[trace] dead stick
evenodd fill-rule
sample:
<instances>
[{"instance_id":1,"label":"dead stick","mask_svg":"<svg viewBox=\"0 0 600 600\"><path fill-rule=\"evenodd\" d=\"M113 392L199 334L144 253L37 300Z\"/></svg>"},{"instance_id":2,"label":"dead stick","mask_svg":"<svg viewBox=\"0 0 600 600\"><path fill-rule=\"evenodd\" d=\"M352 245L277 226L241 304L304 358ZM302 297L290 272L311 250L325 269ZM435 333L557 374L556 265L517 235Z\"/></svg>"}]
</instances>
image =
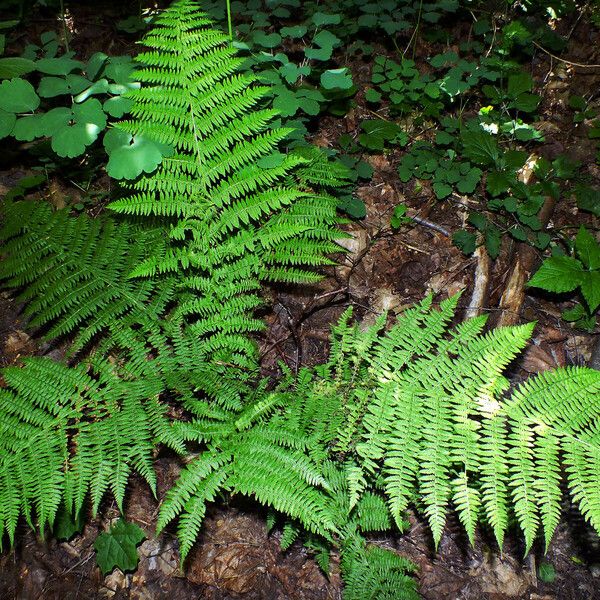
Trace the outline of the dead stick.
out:
<instances>
[{"instance_id":1,"label":"dead stick","mask_svg":"<svg viewBox=\"0 0 600 600\"><path fill-rule=\"evenodd\" d=\"M474 277L474 284L470 302L465 312L466 318L471 318L480 315L484 308L487 304L489 295L489 286L491 265L491 261L488 252L483 244L476 249L475 254L477 260L477 264Z\"/></svg>"}]
</instances>

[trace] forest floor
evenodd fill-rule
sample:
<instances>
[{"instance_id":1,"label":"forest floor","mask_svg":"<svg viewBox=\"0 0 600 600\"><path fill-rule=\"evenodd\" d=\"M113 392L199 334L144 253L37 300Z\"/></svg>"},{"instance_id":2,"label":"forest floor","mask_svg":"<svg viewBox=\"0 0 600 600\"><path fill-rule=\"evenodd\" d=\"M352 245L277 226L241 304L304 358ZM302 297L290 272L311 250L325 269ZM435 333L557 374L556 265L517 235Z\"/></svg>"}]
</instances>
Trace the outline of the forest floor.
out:
<instances>
[{"instance_id":1,"label":"forest floor","mask_svg":"<svg viewBox=\"0 0 600 600\"><path fill-rule=\"evenodd\" d=\"M139 569L127 575L118 570L104 578L95 563L94 540L119 515L116 506L106 502L99 516L88 523L81 534L66 542L40 539L23 526L15 547L0 554L0 599L136 599L175 598L238 599L332 599L341 597L341 582L334 563L333 574L327 579L300 544L283 553L279 548L278 533L268 535L261 510L247 503L212 510L206 521L203 532L183 571L179 567L176 537L172 531L153 537L159 504L142 481L134 480L127 493L126 518L140 525L149 538L141 544ZM463 290L462 307L469 305L478 259L464 256L444 232L451 232L464 225L466 197L438 202L426 183L416 195L412 182L403 184L395 171L403 150L395 149L385 154L364 156L374 169L373 179L356 190L368 209L366 218L349 224L348 255L314 288L270 289L273 310L264 316L269 326L260 340L265 373L273 372L281 359L293 367L318 363L326 354L330 326L349 303L356 307L359 318L367 321L385 309L397 314L431 290L438 299ZM410 514L411 529L402 537L383 537L380 542L411 558L418 565L419 591L426 600L600 600L600 545L597 538L566 504L564 517L545 557L541 545L524 560L522 545L517 534L510 536L501 555L492 539L480 533L471 548L458 524L450 523L436 552L427 529L418 516ZM600 170L594 161L594 147L578 129L565 107L568 94L582 95L600 88L600 69L572 69L540 52L532 60L531 69L543 102L539 110L546 137L538 152L550 160L561 152L582 162L582 169L600 183ZM577 331L560 319L560 305L540 295L527 295L518 321L538 321L531 345L510 371L514 379L557 366L588 364L599 334ZM17 363L23 356L43 354L60 357L64 348L39 344L26 329L20 306L7 291L0 293L0 367ZM115 31L110 11L90 13L83 8L73 16L77 28L72 47L86 56L99 49L111 55L133 50L132 36ZM359 90L358 105L344 117L322 117L312 140L318 145L334 147L342 132L355 136L361 119L370 115ZM577 23L564 56L581 63L599 63L600 35L583 20ZM492 266L490 292L485 308L494 316L514 263L514 249L508 241ZM163 453L157 457L158 497L175 479L182 463L176 458ZM30 168L26 159L17 154L17 160L0 166L0 197ZM391 212L400 201L428 222L393 230L389 227ZM572 223L574 207L571 202L559 202L552 219L554 229ZM555 567L554 581L544 582L537 575L540 559ZM27 29L27 36L52 28L56 23L41 17ZM369 79L369 63L351 64L355 82ZM55 193L76 194L66 178L57 177Z\"/></svg>"}]
</instances>

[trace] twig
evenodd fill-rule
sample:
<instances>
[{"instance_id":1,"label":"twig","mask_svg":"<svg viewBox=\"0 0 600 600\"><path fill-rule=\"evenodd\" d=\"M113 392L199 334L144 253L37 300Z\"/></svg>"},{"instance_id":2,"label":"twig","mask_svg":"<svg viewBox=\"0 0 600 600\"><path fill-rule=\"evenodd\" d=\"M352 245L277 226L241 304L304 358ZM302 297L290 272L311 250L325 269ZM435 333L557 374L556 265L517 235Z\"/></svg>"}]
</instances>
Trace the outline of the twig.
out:
<instances>
[{"instance_id":1,"label":"twig","mask_svg":"<svg viewBox=\"0 0 600 600\"><path fill-rule=\"evenodd\" d=\"M474 277L474 284L471 299L465 313L466 318L471 318L480 315L486 305L489 294L489 288L491 261L488 253L484 245L480 245L475 252L477 259L477 264Z\"/></svg>"},{"instance_id":2,"label":"twig","mask_svg":"<svg viewBox=\"0 0 600 600\"><path fill-rule=\"evenodd\" d=\"M552 58L568 65L583 68L600 68L600 64L584 64L571 61L561 58L555 55L546 49L536 42L532 40L532 44Z\"/></svg>"},{"instance_id":3,"label":"twig","mask_svg":"<svg viewBox=\"0 0 600 600\"><path fill-rule=\"evenodd\" d=\"M448 230L441 226L426 219L417 216L413 216L407 215L411 220L420 225L434 230L449 238L452 237Z\"/></svg>"}]
</instances>

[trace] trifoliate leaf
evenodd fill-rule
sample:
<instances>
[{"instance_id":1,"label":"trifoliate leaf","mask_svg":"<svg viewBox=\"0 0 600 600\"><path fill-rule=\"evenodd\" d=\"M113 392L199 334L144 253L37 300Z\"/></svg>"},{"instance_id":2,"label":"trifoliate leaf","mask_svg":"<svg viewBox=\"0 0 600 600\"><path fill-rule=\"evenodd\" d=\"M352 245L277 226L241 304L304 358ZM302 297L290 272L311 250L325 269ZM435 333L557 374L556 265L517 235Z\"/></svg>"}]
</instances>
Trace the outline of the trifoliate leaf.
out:
<instances>
[{"instance_id":1,"label":"trifoliate leaf","mask_svg":"<svg viewBox=\"0 0 600 600\"><path fill-rule=\"evenodd\" d=\"M312 17L313 23L318 27L325 25L333 25L341 23L341 14L327 14L320 12L315 12Z\"/></svg>"},{"instance_id":2,"label":"trifoliate leaf","mask_svg":"<svg viewBox=\"0 0 600 600\"><path fill-rule=\"evenodd\" d=\"M336 89L349 89L353 86L352 76L348 68L340 68L338 69L331 69L323 72L320 79L322 87L327 90Z\"/></svg>"},{"instance_id":3,"label":"trifoliate leaf","mask_svg":"<svg viewBox=\"0 0 600 600\"><path fill-rule=\"evenodd\" d=\"M104 102L103 109L106 113L115 118L121 118L130 111L133 104L132 100L120 96L111 98Z\"/></svg>"},{"instance_id":4,"label":"trifoliate leaf","mask_svg":"<svg viewBox=\"0 0 600 600\"><path fill-rule=\"evenodd\" d=\"M139 557L137 551L137 547L146 537L142 529L134 523L128 523L121 519L108 531L99 535L94 544L97 555L96 557L97 563L104 576L116 568L118 568L125 572L135 570L139 561Z\"/></svg>"},{"instance_id":5,"label":"trifoliate leaf","mask_svg":"<svg viewBox=\"0 0 600 600\"><path fill-rule=\"evenodd\" d=\"M33 87L29 82L18 78L14 78L0 83L0 109L7 111L5 112L19 113L32 112L39 107L40 100Z\"/></svg>"},{"instance_id":6,"label":"trifoliate leaf","mask_svg":"<svg viewBox=\"0 0 600 600\"><path fill-rule=\"evenodd\" d=\"M283 37L296 38L300 38L304 36L307 32L307 27L303 25L297 25L299 26L285 27L280 28L280 35Z\"/></svg>"},{"instance_id":7,"label":"trifoliate leaf","mask_svg":"<svg viewBox=\"0 0 600 600\"><path fill-rule=\"evenodd\" d=\"M41 114L39 115L30 115L19 118L15 124L12 133L16 140L23 141L31 141L39 137L42 137L46 135L44 121L47 114Z\"/></svg>"},{"instance_id":8,"label":"trifoliate leaf","mask_svg":"<svg viewBox=\"0 0 600 600\"><path fill-rule=\"evenodd\" d=\"M134 179L144 172L149 173L154 171L164 156L170 156L173 152L172 148L153 141L140 135L134 137L123 131L115 128L108 131L104 137L104 145L109 157L107 168L108 174L115 179Z\"/></svg>"},{"instance_id":9,"label":"trifoliate leaf","mask_svg":"<svg viewBox=\"0 0 600 600\"><path fill-rule=\"evenodd\" d=\"M254 33L253 38L254 43L265 48L273 48L281 44L282 39L280 35L276 33L267 34L262 31L258 31Z\"/></svg>"},{"instance_id":10,"label":"trifoliate leaf","mask_svg":"<svg viewBox=\"0 0 600 600\"><path fill-rule=\"evenodd\" d=\"M600 269L600 246L598 242L590 232L585 227L581 226L575 240L575 247L578 257L586 268L593 270Z\"/></svg>"},{"instance_id":11,"label":"trifoliate leaf","mask_svg":"<svg viewBox=\"0 0 600 600\"><path fill-rule=\"evenodd\" d=\"M99 134L106 126L106 116L98 99L92 98L80 104L74 104L71 110L65 108L53 109L44 116L44 126L46 134L52 137L51 147L59 156L72 158L83 154L86 148L96 140Z\"/></svg>"},{"instance_id":12,"label":"trifoliate leaf","mask_svg":"<svg viewBox=\"0 0 600 600\"><path fill-rule=\"evenodd\" d=\"M290 117L295 115L301 105L301 102L294 92L286 88L282 88L281 90L277 90L273 103L273 108L279 111L282 116Z\"/></svg>"},{"instance_id":13,"label":"trifoliate leaf","mask_svg":"<svg viewBox=\"0 0 600 600\"><path fill-rule=\"evenodd\" d=\"M35 63L31 60L20 57L8 57L4 58L0 58L0 79L9 79L21 76L34 70L35 70Z\"/></svg>"},{"instance_id":14,"label":"trifoliate leaf","mask_svg":"<svg viewBox=\"0 0 600 600\"><path fill-rule=\"evenodd\" d=\"M15 114L11 112L7 112L0 109L0 139L1 139L10 135L14 128L17 119Z\"/></svg>"},{"instance_id":15,"label":"trifoliate leaf","mask_svg":"<svg viewBox=\"0 0 600 600\"><path fill-rule=\"evenodd\" d=\"M66 56L63 56L59 58L46 58L38 60L35 65L37 70L43 73L54 75L66 75L77 69L82 71L85 65L81 61L75 60Z\"/></svg>"},{"instance_id":16,"label":"trifoliate leaf","mask_svg":"<svg viewBox=\"0 0 600 600\"><path fill-rule=\"evenodd\" d=\"M567 256L561 257L552 257L544 260L540 268L533 276L527 285L530 287L537 287L550 292L560 293L569 292L574 290L581 285L584 272L581 263L577 260Z\"/></svg>"},{"instance_id":17,"label":"trifoliate leaf","mask_svg":"<svg viewBox=\"0 0 600 600\"><path fill-rule=\"evenodd\" d=\"M40 81L38 88L39 95L46 98L53 97L64 94L74 95L78 94L90 86L92 82L80 75L68 75L65 77L43 77Z\"/></svg>"}]
</instances>

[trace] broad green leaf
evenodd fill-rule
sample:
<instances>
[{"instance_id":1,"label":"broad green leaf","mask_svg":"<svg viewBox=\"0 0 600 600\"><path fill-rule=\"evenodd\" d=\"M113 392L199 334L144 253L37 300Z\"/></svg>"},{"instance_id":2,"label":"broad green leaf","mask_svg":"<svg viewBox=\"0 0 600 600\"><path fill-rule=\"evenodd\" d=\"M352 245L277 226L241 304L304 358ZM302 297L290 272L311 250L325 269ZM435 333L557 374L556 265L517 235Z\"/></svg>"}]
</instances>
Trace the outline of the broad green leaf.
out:
<instances>
[{"instance_id":1,"label":"broad green leaf","mask_svg":"<svg viewBox=\"0 0 600 600\"><path fill-rule=\"evenodd\" d=\"M14 128L17 119L15 113L5 111L0 109L0 139L1 139L10 135Z\"/></svg>"},{"instance_id":2,"label":"broad green leaf","mask_svg":"<svg viewBox=\"0 0 600 600\"><path fill-rule=\"evenodd\" d=\"M21 113L32 112L39 107L40 100L33 87L29 82L18 78L3 81L0 85L0 109L14 113Z\"/></svg>"},{"instance_id":3,"label":"broad green leaf","mask_svg":"<svg viewBox=\"0 0 600 600\"><path fill-rule=\"evenodd\" d=\"M352 75L348 68L341 68L337 69L331 69L324 72L321 76L320 81L323 88L327 90L336 89L349 89L353 86Z\"/></svg>"},{"instance_id":4,"label":"broad green leaf","mask_svg":"<svg viewBox=\"0 0 600 600\"><path fill-rule=\"evenodd\" d=\"M363 201L356 197L352 195L341 197L338 203L338 209L344 212L350 216L356 219L363 219L366 215L366 207Z\"/></svg>"},{"instance_id":5,"label":"broad green leaf","mask_svg":"<svg viewBox=\"0 0 600 600\"><path fill-rule=\"evenodd\" d=\"M44 58L37 61L35 66L38 71L51 75L66 75L77 69L78 70L83 70L85 66L81 61L75 60L66 56L63 56L59 58Z\"/></svg>"},{"instance_id":6,"label":"broad green leaf","mask_svg":"<svg viewBox=\"0 0 600 600\"><path fill-rule=\"evenodd\" d=\"M485 166L493 166L497 164L499 160L500 154L497 141L492 135L482 131L464 131L462 135L462 139L464 146L464 155L476 163Z\"/></svg>"},{"instance_id":7,"label":"broad green leaf","mask_svg":"<svg viewBox=\"0 0 600 600\"><path fill-rule=\"evenodd\" d=\"M541 97L535 94L523 93L514 100L509 104L509 108L514 108L521 111L530 113L535 111L541 99ZM527 137L531 135L531 131L529 127L526 127L525 129ZM521 131L521 129L514 131Z\"/></svg>"},{"instance_id":8,"label":"broad green leaf","mask_svg":"<svg viewBox=\"0 0 600 600\"><path fill-rule=\"evenodd\" d=\"M500 251L502 235L500 230L496 227L490 225L486 228L484 232L485 246L488 253L492 259L496 259L498 256Z\"/></svg>"},{"instance_id":9,"label":"broad green leaf","mask_svg":"<svg viewBox=\"0 0 600 600\"><path fill-rule=\"evenodd\" d=\"M591 314L593 314L600 305L600 271L593 271L591 272L585 273L581 283L581 292L588 307Z\"/></svg>"},{"instance_id":10,"label":"broad green leaf","mask_svg":"<svg viewBox=\"0 0 600 600\"><path fill-rule=\"evenodd\" d=\"M586 268L593 270L600 269L600 246L598 242L595 238L585 227L581 226L575 240L575 247L578 257Z\"/></svg>"},{"instance_id":11,"label":"broad green leaf","mask_svg":"<svg viewBox=\"0 0 600 600\"><path fill-rule=\"evenodd\" d=\"M102 78L91 85L85 89L74 98L75 103L80 103L88 99L90 96L98 94L105 94L108 90L109 85L107 79Z\"/></svg>"},{"instance_id":12,"label":"broad green leaf","mask_svg":"<svg viewBox=\"0 0 600 600\"><path fill-rule=\"evenodd\" d=\"M533 86L533 79L528 73L522 72L509 75L508 80L508 94L510 98L515 99L520 95L527 92L530 92Z\"/></svg>"},{"instance_id":13,"label":"broad green leaf","mask_svg":"<svg viewBox=\"0 0 600 600\"><path fill-rule=\"evenodd\" d=\"M584 272L581 263L577 260L566 256L561 257L552 257L544 260L540 268L533 276L527 285L530 287L537 287L550 292L559 293L569 292L578 288L582 283Z\"/></svg>"},{"instance_id":14,"label":"broad green leaf","mask_svg":"<svg viewBox=\"0 0 600 600\"><path fill-rule=\"evenodd\" d=\"M80 511L77 517L73 517L65 508L63 504L59 510L53 526L53 535L59 540L69 540L76 534L82 531L85 523L84 512Z\"/></svg>"},{"instance_id":15,"label":"broad green leaf","mask_svg":"<svg viewBox=\"0 0 600 600\"><path fill-rule=\"evenodd\" d=\"M304 51L306 58L310 60L326 61L330 59L334 49L330 46L327 47L315 48L306 48Z\"/></svg>"},{"instance_id":16,"label":"broad green leaf","mask_svg":"<svg viewBox=\"0 0 600 600\"><path fill-rule=\"evenodd\" d=\"M254 43L264 48L268 48L270 49L280 45L282 40L281 36L276 33L267 34L262 31L258 31L254 33L253 38Z\"/></svg>"},{"instance_id":17,"label":"broad green leaf","mask_svg":"<svg viewBox=\"0 0 600 600\"><path fill-rule=\"evenodd\" d=\"M43 77L40 81L38 88L39 95L46 98L53 97L64 94L74 95L78 94L90 86L92 82L80 75L68 75L65 77Z\"/></svg>"},{"instance_id":18,"label":"broad green leaf","mask_svg":"<svg viewBox=\"0 0 600 600\"><path fill-rule=\"evenodd\" d=\"M106 113L115 118L120 118L130 111L133 103L130 99L118 96L120 97L116 97L110 98L103 104L103 109Z\"/></svg>"},{"instance_id":19,"label":"broad green leaf","mask_svg":"<svg viewBox=\"0 0 600 600\"><path fill-rule=\"evenodd\" d=\"M575 194L578 208L591 213L596 216L600 216L600 188L595 188L584 185L578 185L575 189Z\"/></svg>"},{"instance_id":20,"label":"broad green leaf","mask_svg":"<svg viewBox=\"0 0 600 600\"><path fill-rule=\"evenodd\" d=\"M323 31L318 32L313 39L313 42L323 48L328 48L330 49L337 46L341 44L341 40L337 36L326 30L321 30Z\"/></svg>"},{"instance_id":21,"label":"broad green leaf","mask_svg":"<svg viewBox=\"0 0 600 600\"><path fill-rule=\"evenodd\" d=\"M15 138L20 141L31 141L39 137L42 137L46 135L46 131L44 122L45 120L46 114L39 114L37 115L29 115L19 118L14 125L13 134Z\"/></svg>"},{"instance_id":22,"label":"broad green leaf","mask_svg":"<svg viewBox=\"0 0 600 600\"><path fill-rule=\"evenodd\" d=\"M315 12L312 17L313 23L318 27L325 25L334 25L340 23L342 18L340 14L327 14L320 12Z\"/></svg>"},{"instance_id":23,"label":"broad green leaf","mask_svg":"<svg viewBox=\"0 0 600 600\"><path fill-rule=\"evenodd\" d=\"M365 98L367 102L376 103L380 102L382 95L376 90L372 88L370 88L366 90L365 94Z\"/></svg>"},{"instance_id":24,"label":"broad green leaf","mask_svg":"<svg viewBox=\"0 0 600 600\"><path fill-rule=\"evenodd\" d=\"M139 559L137 547L146 537L142 529L136 524L126 522L121 518L110 530L99 535L94 544L94 548L97 554L96 559L99 566L104 576L116 568L124 572L134 570L137 566Z\"/></svg>"},{"instance_id":25,"label":"broad green leaf","mask_svg":"<svg viewBox=\"0 0 600 600\"><path fill-rule=\"evenodd\" d=\"M437 199L441 200L442 199L448 197L452 192L452 187L445 183L435 181L432 186Z\"/></svg>"},{"instance_id":26,"label":"broad green leaf","mask_svg":"<svg viewBox=\"0 0 600 600\"><path fill-rule=\"evenodd\" d=\"M307 27L303 25L297 25L299 26L285 27L280 28L280 35L283 37L296 38L300 38L304 36L307 32Z\"/></svg>"},{"instance_id":27,"label":"broad green leaf","mask_svg":"<svg viewBox=\"0 0 600 600\"><path fill-rule=\"evenodd\" d=\"M107 168L108 174L115 179L134 179L143 172L149 173L155 170L162 160L163 156L168 156L172 155L172 149L141 136L133 137L127 133L114 127L108 131L104 137L104 145L109 157Z\"/></svg>"},{"instance_id":28,"label":"broad green leaf","mask_svg":"<svg viewBox=\"0 0 600 600\"><path fill-rule=\"evenodd\" d=\"M277 110L282 116L287 117L294 116L303 103L301 101L294 92L286 88L282 88L281 90L278 90L273 102L273 108Z\"/></svg>"},{"instance_id":29,"label":"broad green leaf","mask_svg":"<svg viewBox=\"0 0 600 600\"><path fill-rule=\"evenodd\" d=\"M35 70L35 63L31 60L20 57L7 57L5 58L0 58L0 79L10 79L15 77L19 77L34 70Z\"/></svg>"},{"instance_id":30,"label":"broad green leaf","mask_svg":"<svg viewBox=\"0 0 600 600\"><path fill-rule=\"evenodd\" d=\"M513 179L514 178L504 172L495 170L488 173L486 185L488 192L493 196L497 196L506 192L510 189Z\"/></svg>"},{"instance_id":31,"label":"broad green leaf","mask_svg":"<svg viewBox=\"0 0 600 600\"><path fill-rule=\"evenodd\" d=\"M472 233L465 230L460 230L455 232L452 236L453 243L457 247L466 255L472 255L476 248L476 236Z\"/></svg>"},{"instance_id":32,"label":"broad green leaf","mask_svg":"<svg viewBox=\"0 0 600 600\"><path fill-rule=\"evenodd\" d=\"M86 76L91 80L95 80L106 63L108 59L108 56L102 52L95 52L90 58L85 69Z\"/></svg>"}]
</instances>

